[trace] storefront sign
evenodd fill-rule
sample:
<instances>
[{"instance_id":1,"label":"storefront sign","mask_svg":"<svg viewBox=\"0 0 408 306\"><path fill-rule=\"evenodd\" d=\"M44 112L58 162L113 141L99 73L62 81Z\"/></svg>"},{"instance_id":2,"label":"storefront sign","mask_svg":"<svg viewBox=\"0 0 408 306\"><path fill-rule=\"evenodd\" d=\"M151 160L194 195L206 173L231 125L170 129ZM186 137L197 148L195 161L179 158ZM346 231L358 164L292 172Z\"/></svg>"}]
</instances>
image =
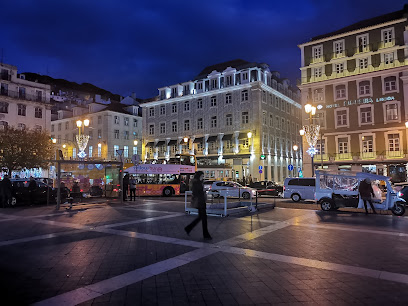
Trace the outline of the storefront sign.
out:
<instances>
[{"instance_id":1,"label":"storefront sign","mask_svg":"<svg viewBox=\"0 0 408 306\"><path fill-rule=\"evenodd\" d=\"M365 98L353 100L348 100L338 103L327 105L326 104L326 108L333 108L349 106L353 105L366 104L378 102L382 102L391 101L395 99L394 96L385 96L387 97L371 98Z\"/></svg>"}]
</instances>

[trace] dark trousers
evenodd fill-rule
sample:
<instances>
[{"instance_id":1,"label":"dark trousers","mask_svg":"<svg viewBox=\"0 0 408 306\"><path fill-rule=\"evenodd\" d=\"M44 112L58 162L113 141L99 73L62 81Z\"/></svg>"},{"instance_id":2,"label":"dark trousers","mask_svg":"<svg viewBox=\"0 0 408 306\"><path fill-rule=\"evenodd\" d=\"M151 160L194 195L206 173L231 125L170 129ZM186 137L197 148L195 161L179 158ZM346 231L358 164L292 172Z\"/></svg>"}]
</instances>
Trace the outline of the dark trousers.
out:
<instances>
[{"instance_id":1,"label":"dark trousers","mask_svg":"<svg viewBox=\"0 0 408 306\"><path fill-rule=\"evenodd\" d=\"M133 195L133 199L136 200L136 189L130 189L130 201L132 201L132 193Z\"/></svg>"},{"instance_id":2,"label":"dark trousers","mask_svg":"<svg viewBox=\"0 0 408 306\"><path fill-rule=\"evenodd\" d=\"M128 185L125 185L124 183L123 188L123 200L127 200L128 189Z\"/></svg>"},{"instance_id":3,"label":"dark trousers","mask_svg":"<svg viewBox=\"0 0 408 306\"><path fill-rule=\"evenodd\" d=\"M369 203L371 208L373 211L373 213L376 213L375 209L373 205L372 200L371 198L362 198L366 213L368 213L367 205L367 201Z\"/></svg>"},{"instance_id":4,"label":"dark trousers","mask_svg":"<svg viewBox=\"0 0 408 306\"><path fill-rule=\"evenodd\" d=\"M207 219L206 208L198 208L198 217L195 219L185 228L187 232L190 232L200 221L201 220L202 222L203 236L206 237L210 236L207 226Z\"/></svg>"}]
</instances>

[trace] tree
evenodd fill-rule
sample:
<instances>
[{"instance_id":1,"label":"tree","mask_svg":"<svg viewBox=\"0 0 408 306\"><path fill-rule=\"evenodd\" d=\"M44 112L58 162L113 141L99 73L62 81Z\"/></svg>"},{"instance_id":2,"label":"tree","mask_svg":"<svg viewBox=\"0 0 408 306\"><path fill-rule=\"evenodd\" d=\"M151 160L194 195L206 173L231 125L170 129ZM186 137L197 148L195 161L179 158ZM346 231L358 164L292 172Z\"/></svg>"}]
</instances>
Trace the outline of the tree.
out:
<instances>
[{"instance_id":1,"label":"tree","mask_svg":"<svg viewBox=\"0 0 408 306\"><path fill-rule=\"evenodd\" d=\"M47 133L35 130L20 130L13 127L8 127L0 131L0 165L3 169L6 168L10 176L13 170L17 170L35 168L48 168L49 162L46 161L52 158L53 152L52 143L50 137Z\"/></svg>"}]
</instances>

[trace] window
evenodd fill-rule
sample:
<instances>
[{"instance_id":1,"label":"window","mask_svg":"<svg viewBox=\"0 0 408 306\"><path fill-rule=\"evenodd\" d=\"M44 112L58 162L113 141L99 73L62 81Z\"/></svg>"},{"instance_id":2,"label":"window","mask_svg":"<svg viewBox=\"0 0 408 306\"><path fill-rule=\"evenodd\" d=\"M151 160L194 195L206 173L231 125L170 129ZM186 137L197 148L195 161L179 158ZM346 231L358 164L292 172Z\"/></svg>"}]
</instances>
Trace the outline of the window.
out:
<instances>
[{"instance_id":1,"label":"window","mask_svg":"<svg viewBox=\"0 0 408 306\"><path fill-rule=\"evenodd\" d=\"M61 131L62 127L62 123L58 123L58 131Z\"/></svg>"},{"instance_id":2,"label":"window","mask_svg":"<svg viewBox=\"0 0 408 306\"><path fill-rule=\"evenodd\" d=\"M197 121L197 128L198 130L203 129L203 118L198 118Z\"/></svg>"},{"instance_id":3,"label":"window","mask_svg":"<svg viewBox=\"0 0 408 306\"><path fill-rule=\"evenodd\" d=\"M73 148L72 151L72 158L76 158L76 148Z\"/></svg>"},{"instance_id":4,"label":"window","mask_svg":"<svg viewBox=\"0 0 408 306\"><path fill-rule=\"evenodd\" d=\"M178 104L174 103L172 105L172 113L177 113L177 105Z\"/></svg>"},{"instance_id":5,"label":"window","mask_svg":"<svg viewBox=\"0 0 408 306\"><path fill-rule=\"evenodd\" d=\"M226 94L226 97L225 104L231 104L232 102L232 95L230 94Z\"/></svg>"},{"instance_id":6,"label":"window","mask_svg":"<svg viewBox=\"0 0 408 306\"><path fill-rule=\"evenodd\" d=\"M335 72L338 73L343 73L344 69L344 64L342 63L337 63L339 64L335 64Z\"/></svg>"},{"instance_id":7,"label":"window","mask_svg":"<svg viewBox=\"0 0 408 306\"><path fill-rule=\"evenodd\" d=\"M334 51L336 56L339 56L343 54L344 50L344 40L339 40L341 41L335 41L334 44Z\"/></svg>"},{"instance_id":8,"label":"window","mask_svg":"<svg viewBox=\"0 0 408 306\"><path fill-rule=\"evenodd\" d=\"M346 126L348 125L348 114L347 110L337 110L336 113L336 119L337 127Z\"/></svg>"},{"instance_id":9,"label":"window","mask_svg":"<svg viewBox=\"0 0 408 306\"><path fill-rule=\"evenodd\" d=\"M210 105L211 107L215 107L217 105L217 101L215 96L212 96L210 101L211 101Z\"/></svg>"},{"instance_id":10,"label":"window","mask_svg":"<svg viewBox=\"0 0 408 306\"><path fill-rule=\"evenodd\" d=\"M93 146L89 146L89 151L88 156L91 157L92 157L93 151Z\"/></svg>"},{"instance_id":11,"label":"window","mask_svg":"<svg viewBox=\"0 0 408 306\"><path fill-rule=\"evenodd\" d=\"M21 99L25 99L26 97L26 89L23 87L19 87L19 98Z\"/></svg>"},{"instance_id":12,"label":"window","mask_svg":"<svg viewBox=\"0 0 408 306\"><path fill-rule=\"evenodd\" d=\"M388 104L385 106L386 110L386 120L389 121L394 121L399 119L398 116L398 105L395 103L391 103L393 104Z\"/></svg>"},{"instance_id":13,"label":"window","mask_svg":"<svg viewBox=\"0 0 408 306\"><path fill-rule=\"evenodd\" d=\"M119 139L119 130L114 130L114 137L115 139Z\"/></svg>"},{"instance_id":14,"label":"window","mask_svg":"<svg viewBox=\"0 0 408 306\"><path fill-rule=\"evenodd\" d=\"M199 99L197 102L197 109L202 109L203 107L203 103L202 99Z\"/></svg>"},{"instance_id":15,"label":"window","mask_svg":"<svg viewBox=\"0 0 408 306\"><path fill-rule=\"evenodd\" d=\"M281 111L285 111L285 106L286 100L285 102L282 98L280 101L281 109Z\"/></svg>"},{"instance_id":16,"label":"window","mask_svg":"<svg viewBox=\"0 0 408 306\"><path fill-rule=\"evenodd\" d=\"M124 131L124 138L125 140L129 140L129 131Z\"/></svg>"},{"instance_id":17,"label":"window","mask_svg":"<svg viewBox=\"0 0 408 306\"><path fill-rule=\"evenodd\" d=\"M312 47L313 58L316 60L321 58L323 53L323 51L322 53L323 48L320 44L320 46L316 46Z\"/></svg>"},{"instance_id":18,"label":"window","mask_svg":"<svg viewBox=\"0 0 408 306\"><path fill-rule=\"evenodd\" d=\"M51 132L54 132L54 125L51 125Z\"/></svg>"},{"instance_id":19,"label":"window","mask_svg":"<svg viewBox=\"0 0 408 306\"><path fill-rule=\"evenodd\" d=\"M241 100L244 101L248 101L248 92L247 90L243 90L241 93Z\"/></svg>"},{"instance_id":20,"label":"window","mask_svg":"<svg viewBox=\"0 0 408 306\"><path fill-rule=\"evenodd\" d=\"M68 130L69 128L69 122L65 122L65 130Z\"/></svg>"},{"instance_id":21,"label":"window","mask_svg":"<svg viewBox=\"0 0 408 306\"><path fill-rule=\"evenodd\" d=\"M357 52L361 53L362 52L368 51L368 34L363 34L365 35L361 35L357 36Z\"/></svg>"},{"instance_id":22,"label":"window","mask_svg":"<svg viewBox=\"0 0 408 306\"><path fill-rule=\"evenodd\" d=\"M119 117L118 116L114 116L114 122L115 124L119 124Z\"/></svg>"},{"instance_id":23,"label":"window","mask_svg":"<svg viewBox=\"0 0 408 306\"><path fill-rule=\"evenodd\" d=\"M1 84L1 89L0 94L2 95L6 95L7 97L8 93L8 84L2 83Z\"/></svg>"},{"instance_id":24,"label":"window","mask_svg":"<svg viewBox=\"0 0 408 306\"><path fill-rule=\"evenodd\" d=\"M185 131L189 131L190 129L190 120L185 120L184 123L184 129Z\"/></svg>"},{"instance_id":25,"label":"window","mask_svg":"<svg viewBox=\"0 0 408 306\"><path fill-rule=\"evenodd\" d=\"M8 108L9 104L6 102L0 102L0 113L8 113Z\"/></svg>"},{"instance_id":26,"label":"window","mask_svg":"<svg viewBox=\"0 0 408 306\"><path fill-rule=\"evenodd\" d=\"M149 126L149 135L154 135L154 126L155 125L151 124Z\"/></svg>"},{"instance_id":27,"label":"window","mask_svg":"<svg viewBox=\"0 0 408 306\"><path fill-rule=\"evenodd\" d=\"M133 147L133 155L137 155L138 149L137 147Z\"/></svg>"},{"instance_id":28,"label":"window","mask_svg":"<svg viewBox=\"0 0 408 306\"><path fill-rule=\"evenodd\" d=\"M242 120L242 124L248 124L249 122L249 113L247 112L242 112L242 118L241 116Z\"/></svg>"},{"instance_id":29,"label":"window","mask_svg":"<svg viewBox=\"0 0 408 306\"><path fill-rule=\"evenodd\" d=\"M262 121L263 125L267 125L267 114L268 113L264 112L262 114Z\"/></svg>"},{"instance_id":30,"label":"window","mask_svg":"<svg viewBox=\"0 0 408 306\"><path fill-rule=\"evenodd\" d=\"M93 131L89 131L88 134L89 134L89 138L90 140L93 139Z\"/></svg>"},{"instance_id":31,"label":"window","mask_svg":"<svg viewBox=\"0 0 408 306\"><path fill-rule=\"evenodd\" d=\"M26 105L20 104L18 104L18 115L21 116L26 116Z\"/></svg>"},{"instance_id":32,"label":"window","mask_svg":"<svg viewBox=\"0 0 408 306\"><path fill-rule=\"evenodd\" d=\"M367 69L368 67L368 58L363 58L358 60L359 62L359 68L362 69Z\"/></svg>"},{"instance_id":33,"label":"window","mask_svg":"<svg viewBox=\"0 0 408 306\"><path fill-rule=\"evenodd\" d=\"M275 108L279 109L279 98L276 96L274 96L275 102Z\"/></svg>"},{"instance_id":34,"label":"window","mask_svg":"<svg viewBox=\"0 0 408 306\"><path fill-rule=\"evenodd\" d=\"M387 64L392 64L394 61L394 53L385 53L384 56L384 63Z\"/></svg>"},{"instance_id":35,"label":"window","mask_svg":"<svg viewBox=\"0 0 408 306\"><path fill-rule=\"evenodd\" d=\"M102 116L98 116L98 124L102 124Z\"/></svg>"},{"instance_id":36,"label":"window","mask_svg":"<svg viewBox=\"0 0 408 306\"><path fill-rule=\"evenodd\" d=\"M283 118L281 118L281 123L280 127L281 131L285 131L286 130L285 123L285 119Z\"/></svg>"},{"instance_id":37,"label":"window","mask_svg":"<svg viewBox=\"0 0 408 306\"><path fill-rule=\"evenodd\" d=\"M138 123L137 119L133 119L133 127L138 127Z\"/></svg>"},{"instance_id":38,"label":"window","mask_svg":"<svg viewBox=\"0 0 408 306\"><path fill-rule=\"evenodd\" d=\"M185 112L190 111L190 105L189 101L185 101L187 102L184 102L184 110Z\"/></svg>"},{"instance_id":39,"label":"window","mask_svg":"<svg viewBox=\"0 0 408 306\"><path fill-rule=\"evenodd\" d=\"M322 77L322 67L317 67L319 68L314 68L314 76L315 78L319 78Z\"/></svg>"},{"instance_id":40,"label":"window","mask_svg":"<svg viewBox=\"0 0 408 306\"><path fill-rule=\"evenodd\" d=\"M382 30L382 39L384 43L384 44L391 43L393 40L394 35L393 34L393 28L388 28L390 29L386 29Z\"/></svg>"},{"instance_id":41,"label":"window","mask_svg":"<svg viewBox=\"0 0 408 306\"><path fill-rule=\"evenodd\" d=\"M384 82L385 92L394 91L397 89L396 86L396 78L395 76L392 76L384 78Z\"/></svg>"},{"instance_id":42,"label":"window","mask_svg":"<svg viewBox=\"0 0 408 306\"><path fill-rule=\"evenodd\" d=\"M226 126L232 126L232 114L227 114L226 117Z\"/></svg>"},{"instance_id":43,"label":"window","mask_svg":"<svg viewBox=\"0 0 408 306\"><path fill-rule=\"evenodd\" d=\"M249 146L249 140L247 139L246 138L243 142L243 146L244 148L248 148Z\"/></svg>"},{"instance_id":44,"label":"window","mask_svg":"<svg viewBox=\"0 0 408 306\"><path fill-rule=\"evenodd\" d=\"M200 81L200 83L198 83L198 90L202 90L203 89L203 85Z\"/></svg>"},{"instance_id":45,"label":"window","mask_svg":"<svg viewBox=\"0 0 408 306\"><path fill-rule=\"evenodd\" d=\"M171 93L172 91L171 96L174 97L172 98L177 97L177 93L178 93L177 87L173 88L171 90Z\"/></svg>"},{"instance_id":46,"label":"window","mask_svg":"<svg viewBox=\"0 0 408 306\"><path fill-rule=\"evenodd\" d=\"M226 86L230 86L233 85L233 81L232 77L233 77L232 75L228 75L227 77L226 75Z\"/></svg>"},{"instance_id":47,"label":"window","mask_svg":"<svg viewBox=\"0 0 408 306\"><path fill-rule=\"evenodd\" d=\"M128 158L129 156L129 147L128 146L124 146L123 154L125 158Z\"/></svg>"},{"instance_id":48,"label":"window","mask_svg":"<svg viewBox=\"0 0 408 306\"><path fill-rule=\"evenodd\" d=\"M117 151L119 150L119 146L118 145L114 145L113 148L114 157L117 157L118 156L118 152Z\"/></svg>"},{"instance_id":49,"label":"window","mask_svg":"<svg viewBox=\"0 0 408 306\"><path fill-rule=\"evenodd\" d=\"M184 94L185 95L189 95L190 93L190 85L184 85L184 92L183 90Z\"/></svg>"},{"instance_id":50,"label":"window","mask_svg":"<svg viewBox=\"0 0 408 306\"><path fill-rule=\"evenodd\" d=\"M343 85L340 85L336 86L336 90L335 91L336 95L336 99L345 99L346 97L346 87L343 83Z\"/></svg>"},{"instance_id":51,"label":"window","mask_svg":"<svg viewBox=\"0 0 408 306\"><path fill-rule=\"evenodd\" d=\"M270 114L269 119L269 126L272 127L273 127L273 114Z\"/></svg>"},{"instance_id":52,"label":"window","mask_svg":"<svg viewBox=\"0 0 408 306\"><path fill-rule=\"evenodd\" d=\"M214 116L212 117L211 118L211 128L216 128L217 126L217 118L218 117Z\"/></svg>"},{"instance_id":53,"label":"window","mask_svg":"<svg viewBox=\"0 0 408 306\"><path fill-rule=\"evenodd\" d=\"M18 129L21 130L25 130L26 129L26 125L22 123L18 123Z\"/></svg>"},{"instance_id":54,"label":"window","mask_svg":"<svg viewBox=\"0 0 408 306\"><path fill-rule=\"evenodd\" d=\"M373 152L373 136L362 136L362 152L365 153L369 153Z\"/></svg>"},{"instance_id":55,"label":"window","mask_svg":"<svg viewBox=\"0 0 408 306\"><path fill-rule=\"evenodd\" d=\"M217 83L217 79L213 79L211 80L212 88L213 89L217 89L218 88Z\"/></svg>"},{"instance_id":56,"label":"window","mask_svg":"<svg viewBox=\"0 0 408 306\"><path fill-rule=\"evenodd\" d=\"M124 119L124 124L125 126L129 126L129 119L130 118L126 117Z\"/></svg>"},{"instance_id":57,"label":"window","mask_svg":"<svg viewBox=\"0 0 408 306\"><path fill-rule=\"evenodd\" d=\"M160 123L160 134L165 134L166 132L166 128L165 123Z\"/></svg>"},{"instance_id":58,"label":"window","mask_svg":"<svg viewBox=\"0 0 408 306\"><path fill-rule=\"evenodd\" d=\"M276 116L275 119L275 127L278 129L280 129L280 120L279 116Z\"/></svg>"},{"instance_id":59,"label":"window","mask_svg":"<svg viewBox=\"0 0 408 306\"><path fill-rule=\"evenodd\" d=\"M3 130L7 128L8 126L8 122L4 121L0 121L0 130Z\"/></svg>"},{"instance_id":60,"label":"window","mask_svg":"<svg viewBox=\"0 0 408 306\"><path fill-rule=\"evenodd\" d=\"M262 91L262 102L265 102L266 104L266 91Z\"/></svg>"},{"instance_id":61,"label":"window","mask_svg":"<svg viewBox=\"0 0 408 306\"><path fill-rule=\"evenodd\" d=\"M102 137L102 130L98 130L98 139L101 139Z\"/></svg>"},{"instance_id":62,"label":"window","mask_svg":"<svg viewBox=\"0 0 408 306\"><path fill-rule=\"evenodd\" d=\"M320 138L317 142L316 149L317 147L318 153L319 154L325 154L325 139L321 139L320 141Z\"/></svg>"},{"instance_id":63,"label":"window","mask_svg":"<svg viewBox=\"0 0 408 306\"><path fill-rule=\"evenodd\" d=\"M246 72L242 73L242 80L248 80L248 74L249 73Z\"/></svg>"},{"instance_id":64,"label":"window","mask_svg":"<svg viewBox=\"0 0 408 306\"><path fill-rule=\"evenodd\" d=\"M366 95L370 95L370 81L363 81L359 83L359 95L361 96Z\"/></svg>"},{"instance_id":65,"label":"window","mask_svg":"<svg viewBox=\"0 0 408 306\"><path fill-rule=\"evenodd\" d=\"M154 117L154 107L150 107L152 108L149 108L149 117Z\"/></svg>"},{"instance_id":66,"label":"window","mask_svg":"<svg viewBox=\"0 0 408 306\"><path fill-rule=\"evenodd\" d=\"M396 134L388 134L388 150L391 151L400 151L400 143L399 134L395 133Z\"/></svg>"},{"instance_id":67,"label":"window","mask_svg":"<svg viewBox=\"0 0 408 306\"><path fill-rule=\"evenodd\" d=\"M362 107L358 110L360 110L361 123L364 124L372 123L372 108L370 107Z\"/></svg>"},{"instance_id":68,"label":"window","mask_svg":"<svg viewBox=\"0 0 408 306\"><path fill-rule=\"evenodd\" d=\"M319 89L314 89L313 92L313 97L314 101L319 102L319 101L323 101L324 99L324 93L323 88L317 88Z\"/></svg>"},{"instance_id":69,"label":"window","mask_svg":"<svg viewBox=\"0 0 408 306\"><path fill-rule=\"evenodd\" d=\"M349 152L348 147L348 138L346 137L342 138L338 138L338 153L342 154L347 153Z\"/></svg>"},{"instance_id":70,"label":"window","mask_svg":"<svg viewBox=\"0 0 408 306\"><path fill-rule=\"evenodd\" d=\"M173 121L172 124L172 130L173 134L175 132L177 132L177 122Z\"/></svg>"}]
</instances>

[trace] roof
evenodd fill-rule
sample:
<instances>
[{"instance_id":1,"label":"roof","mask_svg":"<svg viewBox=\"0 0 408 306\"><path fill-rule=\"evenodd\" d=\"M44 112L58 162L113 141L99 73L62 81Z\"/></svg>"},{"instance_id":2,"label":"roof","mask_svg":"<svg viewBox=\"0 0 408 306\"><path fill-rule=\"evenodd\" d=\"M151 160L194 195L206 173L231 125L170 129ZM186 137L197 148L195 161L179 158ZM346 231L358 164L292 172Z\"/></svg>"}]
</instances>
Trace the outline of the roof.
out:
<instances>
[{"instance_id":1,"label":"roof","mask_svg":"<svg viewBox=\"0 0 408 306\"><path fill-rule=\"evenodd\" d=\"M221 72L225 70L226 68L231 67L236 69L239 70L252 67L265 68L269 67L268 66L267 64L262 64L253 62L249 62L241 59L237 59L229 61L221 63L220 63L205 67L194 79L195 80L206 78L211 72L215 70L216 71Z\"/></svg>"},{"instance_id":2,"label":"roof","mask_svg":"<svg viewBox=\"0 0 408 306\"><path fill-rule=\"evenodd\" d=\"M321 35L312 38L310 41L313 41L341 34L368 27L380 24L399 19L404 18L408 12L408 4L405 4L403 9L398 11L386 14L372 18L363 20L343 28L336 31Z\"/></svg>"}]
</instances>

